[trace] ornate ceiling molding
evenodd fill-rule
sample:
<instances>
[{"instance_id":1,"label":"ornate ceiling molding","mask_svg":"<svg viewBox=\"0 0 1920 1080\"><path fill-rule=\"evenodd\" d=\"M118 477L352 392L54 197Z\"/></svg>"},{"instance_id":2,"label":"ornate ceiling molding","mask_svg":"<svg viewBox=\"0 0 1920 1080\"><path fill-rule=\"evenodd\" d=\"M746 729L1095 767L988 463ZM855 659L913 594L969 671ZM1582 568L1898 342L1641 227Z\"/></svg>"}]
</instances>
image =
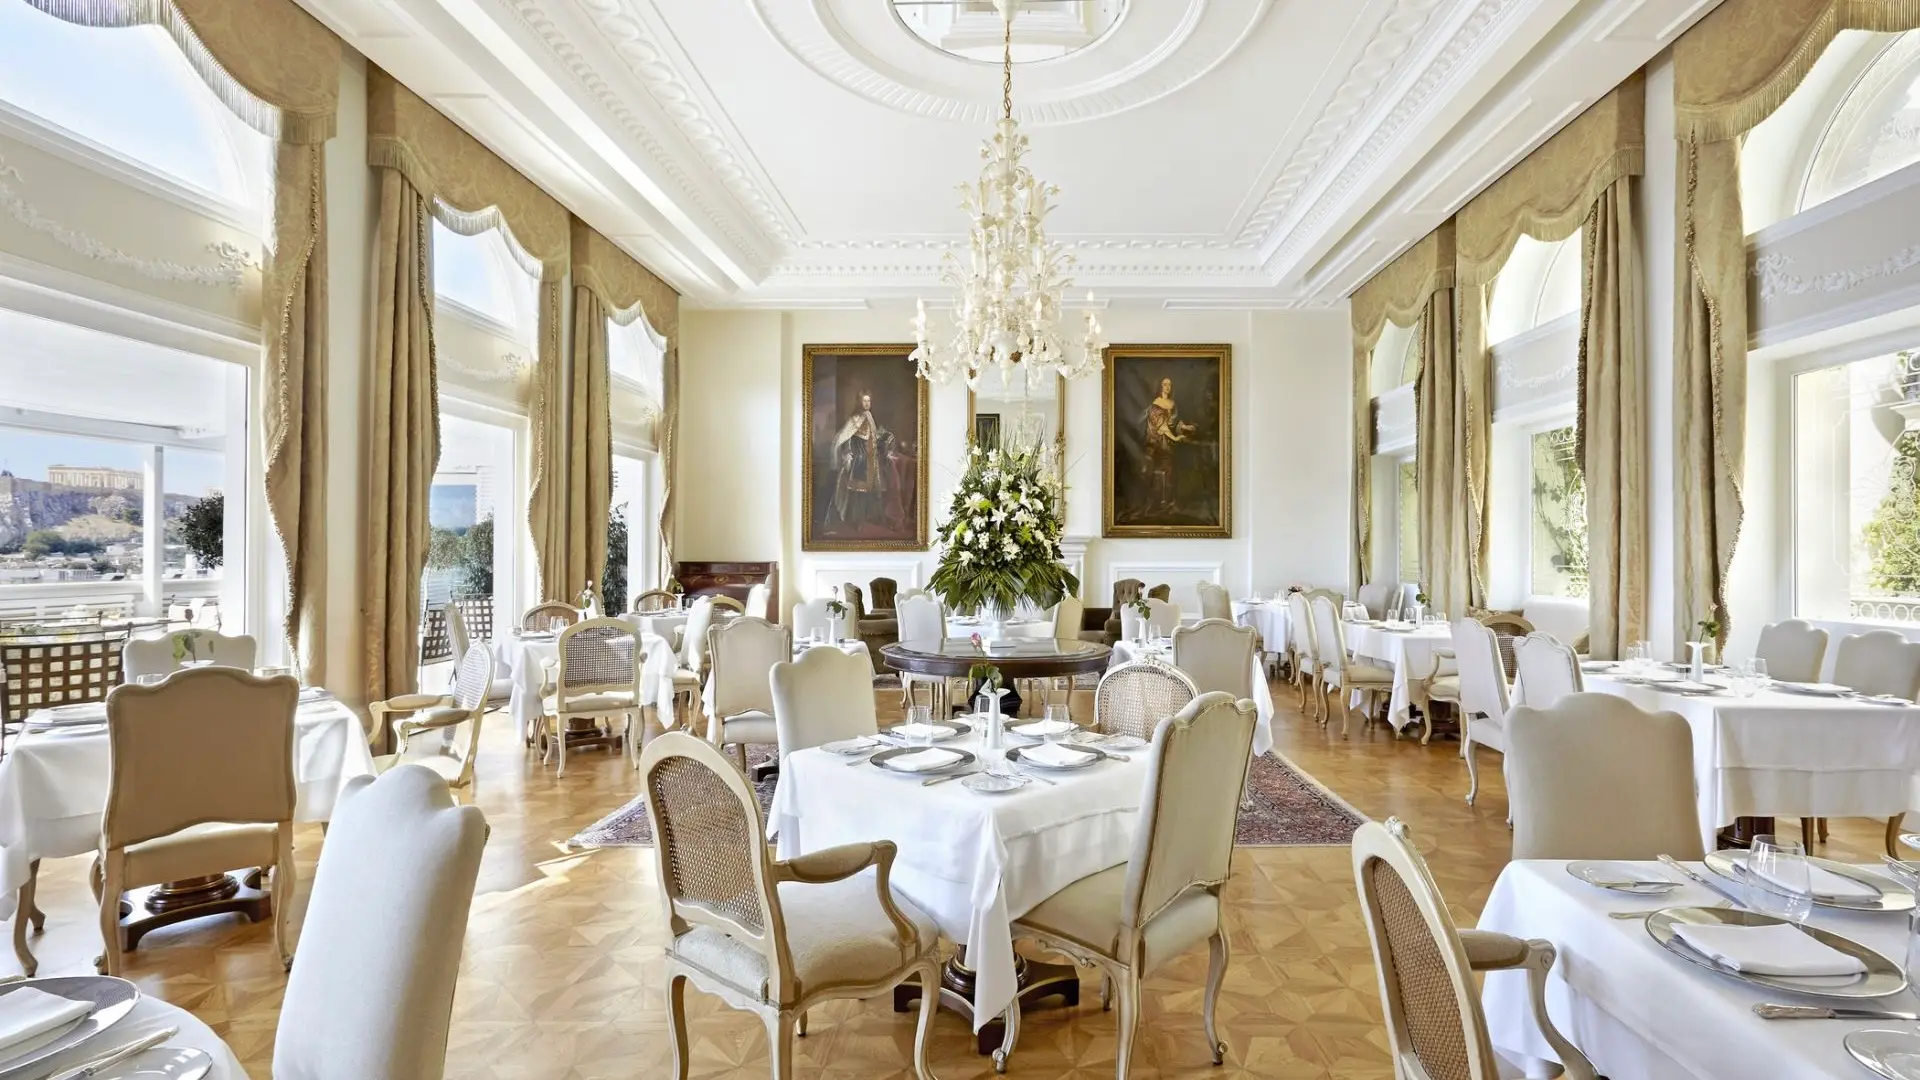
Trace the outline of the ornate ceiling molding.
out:
<instances>
[{"instance_id":1,"label":"ornate ceiling molding","mask_svg":"<svg viewBox=\"0 0 1920 1080\"><path fill-rule=\"evenodd\" d=\"M1264 18L1273 0L1137 0L1098 44L1042 65L1021 65L1017 74L1016 117L1028 127L1082 122L1135 108L1172 94L1210 72L1234 53ZM985 125L998 117L998 73L993 67L933 50L898 22L889 5L865 0L753 0L753 9L771 36L804 67L856 95L913 115Z\"/></svg>"}]
</instances>

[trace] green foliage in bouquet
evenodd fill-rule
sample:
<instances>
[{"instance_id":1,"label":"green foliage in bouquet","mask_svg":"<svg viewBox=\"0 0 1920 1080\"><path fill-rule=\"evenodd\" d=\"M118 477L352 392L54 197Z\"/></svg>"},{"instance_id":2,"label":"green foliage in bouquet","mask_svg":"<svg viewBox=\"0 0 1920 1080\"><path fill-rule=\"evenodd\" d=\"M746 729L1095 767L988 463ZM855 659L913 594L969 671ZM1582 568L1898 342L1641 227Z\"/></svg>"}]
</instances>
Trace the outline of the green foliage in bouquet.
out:
<instances>
[{"instance_id":1,"label":"green foliage in bouquet","mask_svg":"<svg viewBox=\"0 0 1920 1080\"><path fill-rule=\"evenodd\" d=\"M1079 590L1079 581L1063 564L1060 543L1063 526L1060 493L1049 469L1043 468L1041 454L1032 450L984 450L976 445L970 448L967 464L937 538L941 559L928 584L955 610L975 610L995 606L1009 612L1022 597L1045 609Z\"/></svg>"}]
</instances>

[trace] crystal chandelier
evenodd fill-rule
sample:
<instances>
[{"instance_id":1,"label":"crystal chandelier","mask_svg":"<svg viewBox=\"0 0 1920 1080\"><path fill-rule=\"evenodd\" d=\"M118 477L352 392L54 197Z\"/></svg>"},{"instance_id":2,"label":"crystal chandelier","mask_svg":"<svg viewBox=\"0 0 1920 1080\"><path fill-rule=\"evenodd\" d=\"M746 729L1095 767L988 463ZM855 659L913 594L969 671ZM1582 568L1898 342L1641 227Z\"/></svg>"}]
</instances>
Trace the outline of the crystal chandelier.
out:
<instances>
[{"instance_id":1,"label":"crystal chandelier","mask_svg":"<svg viewBox=\"0 0 1920 1080\"><path fill-rule=\"evenodd\" d=\"M970 266L964 271L950 251L946 257L941 279L954 290L956 306L953 332L944 344L934 339L924 299L919 302L914 323L916 350L910 355L920 377L943 383L961 375L975 389L983 372L997 366L1004 384L1019 366L1033 385L1053 370L1070 380L1101 370L1101 330L1089 291L1083 336L1069 348L1059 330L1063 293L1073 283L1064 273L1073 261L1045 236L1044 220L1059 189L1035 178L1022 162L1028 143L1012 113L1012 25L1021 0L994 0L1006 24L1003 45L1003 111L993 136L982 146L983 167L977 183L961 183L962 207L972 219L969 241Z\"/></svg>"}]
</instances>

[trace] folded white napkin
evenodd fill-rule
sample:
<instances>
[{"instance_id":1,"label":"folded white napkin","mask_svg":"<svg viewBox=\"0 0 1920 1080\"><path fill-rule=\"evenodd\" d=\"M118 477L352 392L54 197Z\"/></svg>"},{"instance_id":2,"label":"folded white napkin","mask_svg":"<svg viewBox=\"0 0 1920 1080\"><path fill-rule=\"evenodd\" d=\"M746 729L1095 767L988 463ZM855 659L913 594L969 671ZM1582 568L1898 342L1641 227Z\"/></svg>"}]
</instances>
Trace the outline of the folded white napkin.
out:
<instances>
[{"instance_id":1,"label":"folded white napkin","mask_svg":"<svg viewBox=\"0 0 1920 1080\"><path fill-rule=\"evenodd\" d=\"M1085 764L1091 755L1087 751L1062 744L1047 743L1032 747L1020 749L1020 760L1033 762L1044 766L1060 768Z\"/></svg>"},{"instance_id":2,"label":"folded white napkin","mask_svg":"<svg viewBox=\"0 0 1920 1080\"><path fill-rule=\"evenodd\" d=\"M889 768L912 772L928 771L946 766L960 759L960 755L953 751L940 748L929 748L912 753L900 755L889 759L886 763Z\"/></svg>"},{"instance_id":3,"label":"folded white napkin","mask_svg":"<svg viewBox=\"0 0 1920 1080\"><path fill-rule=\"evenodd\" d=\"M1071 730L1076 726L1068 721L1049 719L1043 719L1011 726L1010 730L1021 735L1031 737L1042 737Z\"/></svg>"},{"instance_id":4,"label":"folded white napkin","mask_svg":"<svg viewBox=\"0 0 1920 1080\"><path fill-rule=\"evenodd\" d=\"M47 728L74 725L97 724L105 721L107 716L106 706L104 702L55 707L33 716L30 725L37 728Z\"/></svg>"},{"instance_id":5,"label":"folded white napkin","mask_svg":"<svg viewBox=\"0 0 1920 1080\"><path fill-rule=\"evenodd\" d=\"M1863 973L1866 969L1861 960L1825 945L1792 925L1782 923L1759 926L1677 924L1674 929L1677 936L1690 947L1736 970L1751 974L1797 977L1841 976Z\"/></svg>"},{"instance_id":6,"label":"folded white napkin","mask_svg":"<svg viewBox=\"0 0 1920 1080\"><path fill-rule=\"evenodd\" d=\"M9 1047L68 1024L87 1015L91 1008L90 1003L68 999L29 987L22 987L0 997L0 1048Z\"/></svg>"},{"instance_id":7,"label":"folded white napkin","mask_svg":"<svg viewBox=\"0 0 1920 1080\"><path fill-rule=\"evenodd\" d=\"M1851 692L1851 688L1840 684L1817 682L1798 682L1786 681L1775 684L1783 688L1803 693L1827 696L1840 696Z\"/></svg>"},{"instance_id":8,"label":"folded white napkin","mask_svg":"<svg viewBox=\"0 0 1920 1080\"><path fill-rule=\"evenodd\" d=\"M1880 898L1880 891L1853 879L1809 863L1808 868L1811 891L1814 896L1849 901L1870 901ZM1792 889L1791 885L1769 867L1757 866L1749 859L1743 861L1744 869L1760 878L1783 889Z\"/></svg>"},{"instance_id":9,"label":"folded white napkin","mask_svg":"<svg viewBox=\"0 0 1920 1080\"><path fill-rule=\"evenodd\" d=\"M950 729L930 723L910 723L900 724L890 729L893 734L908 738L932 738L952 734Z\"/></svg>"}]
</instances>

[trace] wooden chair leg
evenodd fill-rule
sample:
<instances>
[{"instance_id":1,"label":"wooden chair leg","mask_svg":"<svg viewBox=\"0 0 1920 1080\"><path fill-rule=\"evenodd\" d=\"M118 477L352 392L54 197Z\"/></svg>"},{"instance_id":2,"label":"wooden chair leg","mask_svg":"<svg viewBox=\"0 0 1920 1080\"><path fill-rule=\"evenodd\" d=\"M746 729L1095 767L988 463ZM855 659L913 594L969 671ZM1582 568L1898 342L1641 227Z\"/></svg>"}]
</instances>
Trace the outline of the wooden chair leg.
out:
<instances>
[{"instance_id":1,"label":"wooden chair leg","mask_svg":"<svg viewBox=\"0 0 1920 1080\"><path fill-rule=\"evenodd\" d=\"M1889 818L1886 825L1885 844L1887 854L1891 857L1899 858L1898 847L1905 814L1904 813Z\"/></svg>"},{"instance_id":2,"label":"wooden chair leg","mask_svg":"<svg viewBox=\"0 0 1920 1080\"><path fill-rule=\"evenodd\" d=\"M1814 845L1814 819L1804 816L1800 821L1800 827L1803 850L1810 852Z\"/></svg>"}]
</instances>

